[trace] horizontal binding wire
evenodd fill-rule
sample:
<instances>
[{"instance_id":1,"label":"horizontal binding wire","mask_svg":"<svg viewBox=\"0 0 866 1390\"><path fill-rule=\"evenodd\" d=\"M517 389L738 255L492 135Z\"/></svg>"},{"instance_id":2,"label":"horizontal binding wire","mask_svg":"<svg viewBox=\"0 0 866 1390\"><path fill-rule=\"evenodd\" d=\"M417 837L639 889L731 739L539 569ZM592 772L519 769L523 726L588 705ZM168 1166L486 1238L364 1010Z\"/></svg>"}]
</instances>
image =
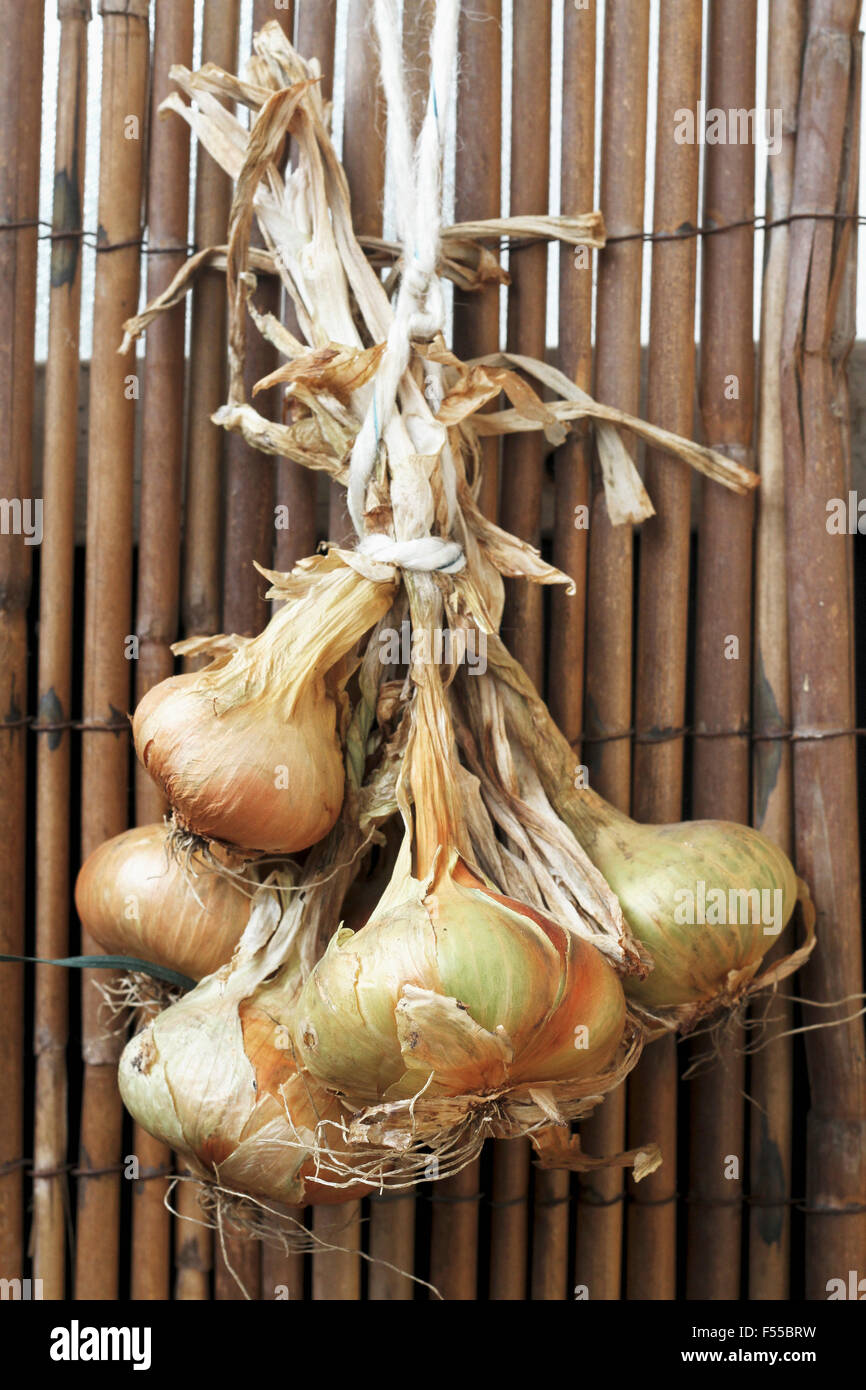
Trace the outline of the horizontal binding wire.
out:
<instances>
[{"instance_id":1,"label":"horizontal binding wire","mask_svg":"<svg viewBox=\"0 0 866 1390\"><path fill-rule=\"evenodd\" d=\"M578 1204L601 1208L610 1207L624 1202L628 1196L624 1190L610 1197L604 1197L595 1189L587 1187L579 1189Z\"/></svg>"},{"instance_id":2,"label":"horizontal binding wire","mask_svg":"<svg viewBox=\"0 0 866 1390\"><path fill-rule=\"evenodd\" d=\"M858 225L866 225L866 217L854 214L819 212L798 212L781 218L768 220L764 216L696 227L688 222L671 232L635 232L607 235L601 251L612 245L637 241L644 242L673 242L717 235L745 228L766 231L801 221L817 221L852 222ZM533 246L550 243L551 238L538 236L522 238L500 237L501 250L514 254Z\"/></svg>"},{"instance_id":3,"label":"horizontal binding wire","mask_svg":"<svg viewBox=\"0 0 866 1390\"><path fill-rule=\"evenodd\" d=\"M675 1192L667 1196L656 1198L652 1198L631 1194L629 1194L629 1200L631 1204L640 1207L660 1207L674 1203L683 1195L678 1192Z\"/></svg>"},{"instance_id":4,"label":"horizontal binding wire","mask_svg":"<svg viewBox=\"0 0 866 1390\"><path fill-rule=\"evenodd\" d=\"M656 744L687 737L698 739L748 739L752 742L787 741L794 742L815 742L843 737L866 737L866 727L854 727L834 729L788 729L763 732L743 729L701 730L691 726L678 727L640 732L632 728L604 734L581 733L571 744L573 752L577 744L599 744L631 738L637 744ZM131 728L128 719L105 721L96 720L40 721L37 716L23 716L15 719L0 720L0 730L28 727L35 733L55 732L67 730L109 732L120 732Z\"/></svg>"},{"instance_id":5,"label":"horizontal binding wire","mask_svg":"<svg viewBox=\"0 0 866 1390\"><path fill-rule=\"evenodd\" d=\"M67 1163L48 1169L37 1169L32 1167L32 1158L22 1157L0 1165L0 1178L22 1169L26 1171L26 1175L35 1179L48 1179L68 1174L78 1178L95 1178L125 1172L126 1162L120 1163L103 1168L83 1168ZM144 1181L175 1176L173 1169L160 1167L144 1170L133 1181Z\"/></svg>"},{"instance_id":6,"label":"horizontal binding wire","mask_svg":"<svg viewBox=\"0 0 866 1390\"><path fill-rule=\"evenodd\" d=\"M478 1202L482 1200L483 1195L480 1191L472 1194L452 1195L430 1193L429 1198L430 1203L445 1204L457 1204L474 1202Z\"/></svg>"},{"instance_id":7,"label":"horizontal binding wire","mask_svg":"<svg viewBox=\"0 0 866 1390\"><path fill-rule=\"evenodd\" d=\"M0 730L27 727L34 733L48 733L69 730L103 732L121 732L131 730L131 725L129 719L103 721L99 720L60 721L40 722L37 716L25 716L19 718L0 721Z\"/></svg>"},{"instance_id":8,"label":"horizontal binding wire","mask_svg":"<svg viewBox=\"0 0 866 1390\"><path fill-rule=\"evenodd\" d=\"M745 738L753 742L787 741L794 742L806 742L854 736L859 737L866 736L866 728L856 727L833 729L789 729L765 731L742 729L702 730L689 725L673 728L640 732L632 727L624 730L602 734L583 733L572 741L572 750L576 744L598 744L623 740L629 738L640 744L662 743L689 736L698 739Z\"/></svg>"},{"instance_id":9,"label":"horizontal binding wire","mask_svg":"<svg viewBox=\"0 0 866 1390\"><path fill-rule=\"evenodd\" d=\"M154 246L145 241L143 231L136 237L116 242L107 242L99 238L98 234L89 229L80 228L64 230L54 230L52 224L40 218L0 222L0 233L13 232L43 227L53 230L38 233L36 240L47 241L79 240L98 253L107 253L117 250L137 247L145 255L176 254L194 254L197 249L196 244L184 244L161 246Z\"/></svg>"}]
</instances>

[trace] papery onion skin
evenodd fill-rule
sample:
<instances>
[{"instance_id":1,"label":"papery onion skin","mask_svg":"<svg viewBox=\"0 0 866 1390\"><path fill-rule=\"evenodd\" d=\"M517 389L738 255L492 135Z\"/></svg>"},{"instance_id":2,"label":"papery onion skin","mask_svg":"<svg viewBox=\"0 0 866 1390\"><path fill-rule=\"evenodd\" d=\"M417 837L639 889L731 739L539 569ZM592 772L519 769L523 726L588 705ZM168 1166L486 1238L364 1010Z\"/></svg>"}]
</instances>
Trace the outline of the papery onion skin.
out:
<instances>
[{"instance_id":1,"label":"papery onion skin","mask_svg":"<svg viewBox=\"0 0 866 1390\"><path fill-rule=\"evenodd\" d=\"M344 761L336 730L336 707L324 690L301 701L292 720L287 719L280 702L264 698L233 711L220 703L198 673L188 673L165 680L145 694L134 715L133 733L140 760L164 791L179 824L206 838L255 851L292 854L315 843L330 831L338 816L344 793Z\"/></svg>"},{"instance_id":2,"label":"papery onion skin","mask_svg":"<svg viewBox=\"0 0 866 1390\"><path fill-rule=\"evenodd\" d=\"M128 1043L121 1058L118 1076L121 1095L128 1110L147 1131L183 1154L197 1173L224 1188L290 1206L343 1203L367 1193L367 1185L331 1186L314 1180L315 1165L302 1141L322 1120L335 1122L325 1128L326 1142L340 1150L339 1126L344 1116L338 1101L308 1078L300 1078L289 1048L278 1046L286 1030L248 1004L226 1025L215 1017L205 995L200 1002L191 995L168 1008Z\"/></svg>"},{"instance_id":3,"label":"papery onion skin","mask_svg":"<svg viewBox=\"0 0 866 1390\"><path fill-rule=\"evenodd\" d=\"M593 793L582 791L572 795L584 799L581 816L569 818L567 808L562 813L586 851L618 896L631 930L653 957L654 968L645 980L627 979L626 995L650 1010L708 1005L735 981L745 985L782 932L765 931L765 926L787 926L797 901L797 878L792 865L781 849L754 828L728 822L700 821L661 826L641 825L615 811ZM690 893L696 902L712 890L722 890L730 903L729 893L781 893L780 923L751 920L751 912L726 913L750 919L724 923L676 921Z\"/></svg>"},{"instance_id":4,"label":"papery onion skin","mask_svg":"<svg viewBox=\"0 0 866 1390\"><path fill-rule=\"evenodd\" d=\"M426 1096L481 1093L519 1084L598 1076L614 1057L622 1039L626 1015L625 997L615 971L592 945L531 909L494 893L461 864L453 875L445 875L423 902L411 899L376 913L358 933L340 932L303 986L295 1011L295 1046L299 1063L323 1084L341 1092L352 1105L412 1096L427 1079L425 1064L412 1054L426 1042L410 1025L397 1029L418 991L445 1005L458 1001L453 1023L463 1022L468 1034L464 1052L454 1051L445 1013L441 1059L432 1046L434 1079L425 1089Z\"/></svg>"},{"instance_id":5,"label":"papery onion skin","mask_svg":"<svg viewBox=\"0 0 866 1390\"><path fill-rule=\"evenodd\" d=\"M194 853L182 862L170 852L167 827L162 823L133 828L103 843L87 859L78 874L75 889L76 908L83 926L107 953L126 955L161 965L198 980L230 959L250 915L250 896Z\"/></svg>"},{"instance_id":6,"label":"papery onion skin","mask_svg":"<svg viewBox=\"0 0 866 1390\"><path fill-rule=\"evenodd\" d=\"M270 592L288 598L261 633L253 639L223 639L222 653L203 670L170 677L146 693L132 717L136 754L167 797L178 823L196 834L240 849L280 854L296 853L318 842L331 830L341 810L345 780L344 759L337 726L338 708L348 671L343 664L358 642L389 609L397 581L369 579L334 554L305 559L288 575L270 577L281 582Z\"/></svg>"}]
</instances>

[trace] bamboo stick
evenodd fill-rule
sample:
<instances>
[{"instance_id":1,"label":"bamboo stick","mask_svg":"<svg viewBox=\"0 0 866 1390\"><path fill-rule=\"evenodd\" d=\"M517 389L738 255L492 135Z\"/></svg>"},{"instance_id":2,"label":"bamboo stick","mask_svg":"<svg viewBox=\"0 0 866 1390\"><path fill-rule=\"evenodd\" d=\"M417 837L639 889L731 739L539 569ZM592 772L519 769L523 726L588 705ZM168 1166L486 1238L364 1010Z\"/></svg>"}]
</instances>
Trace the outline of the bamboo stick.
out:
<instances>
[{"instance_id":1,"label":"bamboo stick","mask_svg":"<svg viewBox=\"0 0 866 1390\"><path fill-rule=\"evenodd\" d=\"M220 557L221 472L224 432L210 421L212 415L224 401L226 366L226 294L224 273L206 268L198 278L192 292L187 471L184 570L182 585L182 614L185 636L217 633L221 623ZM224 240L231 200L231 183L216 162L198 145L195 198L195 241L198 246L218 245ZM239 0L225 0L219 5L204 6L201 58L231 72L236 70ZM180 1184L183 1190L193 1185Z\"/></svg>"},{"instance_id":2,"label":"bamboo stick","mask_svg":"<svg viewBox=\"0 0 866 1390\"><path fill-rule=\"evenodd\" d=\"M213 1246L210 1231L201 1224L202 1213L197 1201L200 1185L188 1180L179 1181L174 1191L174 1205L179 1217L175 1224L174 1261L175 1272L173 1297L177 1301L207 1301L210 1297L211 1274L213 1259ZM176 1171L182 1175L190 1173L183 1159L179 1154L176 1158Z\"/></svg>"},{"instance_id":3,"label":"bamboo stick","mask_svg":"<svg viewBox=\"0 0 866 1390\"><path fill-rule=\"evenodd\" d=\"M43 472L44 544L40 574L39 719L49 724L68 720L71 710L77 428L81 281L81 243L77 237L52 243ZM33 1211L33 1275L42 1281L43 1298L56 1300L64 1298L68 1185L64 1172L68 1144L66 1054L68 1038L68 974L51 967L37 967L34 1036L36 1061ZM68 955L70 870L69 811L71 792L70 731L58 730L40 736L37 745L36 846L36 956L58 958ZM81 228L85 159L87 68L87 24L90 18L90 0L70 0L58 6L60 33L54 175L53 233Z\"/></svg>"},{"instance_id":4,"label":"bamboo stick","mask_svg":"<svg viewBox=\"0 0 866 1390\"><path fill-rule=\"evenodd\" d=\"M262 1294L261 1248L259 1242L250 1236L235 1232L227 1222L214 1238L214 1300L219 1301L259 1301Z\"/></svg>"},{"instance_id":5,"label":"bamboo stick","mask_svg":"<svg viewBox=\"0 0 866 1390\"><path fill-rule=\"evenodd\" d=\"M253 566L253 559L269 568L274 560L274 466L238 434L230 434L225 452L225 569L222 578L222 629L253 637L268 621L268 611L260 578ZM277 367L277 353L261 334L247 334L243 382L247 401L252 397L254 384ZM275 279L267 279L256 291L256 306L260 311L279 314L279 285ZM270 19L285 19L285 10L277 15L268 0L253 0L253 28L255 32ZM271 412L271 398L262 398L259 409L266 415ZM254 230L250 245L261 246L260 232Z\"/></svg>"},{"instance_id":6,"label":"bamboo stick","mask_svg":"<svg viewBox=\"0 0 866 1390\"><path fill-rule=\"evenodd\" d=\"M590 519L587 603L586 727L592 737L610 740L586 744L584 754L590 785L619 809L629 812L631 796L631 743L629 737L615 737L630 728L632 690L633 561L634 538L630 526L612 527L608 518L599 469L595 471ZM609 237L637 234L643 229L645 183L647 71L649 44L649 10L633 0L609 0L605 13L605 50L602 129L601 207ZM639 414L641 383L641 302L643 247L639 240L610 245L599 257L595 397L634 415ZM621 1171L614 1169L589 1175L581 1181L575 1278L592 1299L618 1299L621 1295L624 1181ZM626 1087L621 1085L581 1128L584 1145L590 1153L613 1153L625 1149ZM633 101L622 101L622 91L638 94Z\"/></svg>"},{"instance_id":7,"label":"bamboo stick","mask_svg":"<svg viewBox=\"0 0 866 1390\"><path fill-rule=\"evenodd\" d=\"M361 1262L357 1252L361 1247L361 1202L353 1202L313 1207L313 1229L317 1240L339 1248L328 1252L323 1250L315 1253L312 1259L312 1296L314 1301L358 1301L361 1294Z\"/></svg>"},{"instance_id":8,"label":"bamboo stick","mask_svg":"<svg viewBox=\"0 0 866 1390\"><path fill-rule=\"evenodd\" d=\"M184 305L151 324L147 337L142 409L141 486L137 610L138 659L135 670L136 704L151 687L174 673L174 659L169 645L178 637L185 362L185 322ZM156 0L147 196L149 254L147 280L148 300L162 291L185 260L189 206L189 134L187 125L172 117L159 118L159 105L173 88L168 72L173 62L192 66L194 0ZM131 1295L134 1300L167 1300L170 1295L171 1216L165 1204L168 1182L148 1175L171 1170L171 1150L138 1125L134 1126L134 1148L144 1180L133 1185ZM161 791L140 764L135 765L135 811L138 825L161 820L167 806Z\"/></svg>"},{"instance_id":9,"label":"bamboo stick","mask_svg":"<svg viewBox=\"0 0 866 1390\"><path fill-rule=\"evenodd\" d=\"M513 13L513 80L510 215L546 212L548 203L551 45L551 7L548 0L533 6L515 6ZM491 1299L524 1299L527 1273L529 1157L527 1141L497 1141L494 1145L493 1209L491 1235ZM540 541L541 495L544 477L544 441L535 434L508 438L503 443L500 515L503 528L537 545ZM546 304L547 250L545 245L532 245L511 254L508 300L508 349L543 359L546 345ZM543 688L543 612L540 586L507 580L502 632L504 639L538 688Z\"/></svg>"},{"instance_id":10,"label":"bamboo stick","mask_svg":"<svg viewBox=\"0 0 866 1390\"><path fill-rule=\"evenodd\" d=\"M743 1177L745 1158L743 1029L729 1024L713 1068L693 1080L690 1093L690 1193L686 1293L692 1299L735 1299L739 1297ZM699 732L748 731L750 720L750 681L753 496L739 497L703 481L698 550L695 693L695 724ZM701 407L706 442L750 467L754 418L753 276L754 232L749 226L706 239L702 260ZM757 16L755 0L721 0L711 8L708 37L707 108L749 110L755 107L755 49ZM698 738L695 743L693 766L693 811L696 817L749 822L749 745L746 737ZM717 225L754 219L755 142L729 140L706 149L703 223ZM705 1045L698 1040L691 1052L704 1053Z\"/></svg>"},{"instance_id":11,"label":"bamboo stick","mask_svg":"<svg viewBox=\"0 0 866 1390\"><path fill-rule=\"evenodd\" d=\"M89 409L88 498L85 603L83 718L88 722L117 721L129 707L130 667L124 651L131 621L132 493L137 380L134 353L118 354L123 322L137 307L139 280L139 245L147 103L149 41L147 0L99 0L103 27L103 51L99 210L102 246L132 243L97 255ZM106 1037L99 1014L100 999L90 972L84 972L82 1006L84 1077L81 1118L76 1259L76 1298L112 1299L117 1296L122 1111L115 1079L120 1037ZM129 743L124 731L84 733L82 754L81 857L127 826ZM83 932L84 951L93 952L96 944Z\"/></svg>"},{"instance_id":12,"label":"bamboo stick","mask_svg":"<svg viewBox=\"0 0 866 1390\"><path fill-rule=\"evenodd\" d=\"M754 721L757 734L779 734L791 726L785 538L784 469L779 369L790 229L781 225L767 233L762 299L758 459L761 482L757 503L755 604ZM762 1049L751 1059L749 1091L755 1102L751 1125L749 1185L752 1202L749 1225L749 1299L755 1300L787 1299L790 1288L791 1221L790 1217L793 1055L791 1039L781 1037L793 1024L793 1006L781 999L775 1000L761 1036ZM805 22L804 0L772 0L769 22L767 108L783 111L781 149L768 158L766 212L771 222L783 218L790 212L796 138L797 105ZM753 752L753 823L792 856L792 750L786 740L756 741ZM760 1018L767 1011L758 1001L753 1013ZM781 941L767 959L785 952Z\"/></svg>"},{"instance_id":13,"label":"bamboo stick","mask_svg":"<svg viewBox=\"0 0 866 1390\"><path fill-rule=\"evenodd\" d=\"M455 177L455 221L461 222L501 216L502 0L473 0L472 6L461 11L459 45L460 58L457 103L457 124L460 135L457 142ZM499 350L499 286L489 286L477 293L463 296L455 289L453 305L454 344L459 356L469 358ZM498 515L499 483L499 440L491 436L481 441L483 470L478 501L485 515L495 521Z\"/></svg>"},{"instance_id":14,"label":"bamboo stick","mask_svg":"<svg viewBox=\"0 0 866 1390\"><path fill-rule=\"evenodd\" d=\"M551 613L549 698L551 713L575 750L575 763L581 760L579 740L582 732L586 601L587 529L578 525L580 508L588 509L590 472L588 439L585 432L572 434L555 459L553 562L575 581L576 595L552 594ZM591 210L594 201L596 11L565 7L563 24L562 207L566 215ZM566 1171L538 1171L535 1177L532 1252L532 1299L565 1299L568 1280L571 1175ZM584 390L590 391L592 374L592 262L582 269L573 256L560 252L559 341L560 368Z\"/></svg>"},{"instance_id":15,"label":"bamboo stick","mask_svg":"<svg viewBox=\"0 0 866 1390\"><path fill-rule=\"evenodd\" d=\"M384 113L378 76L378 55L373 36L368 0L348 0L345 87L345 107L348 117L344 123L342 159L350 189L353 225L358 236L381 236L385 177L384 134ZM329 486L329 537L334 542L347 541L355 535L346 505L346 489L332 482Z\"/></svg>"},{"instance_id":16,"label":"bamboo stick","mask_svg":"<svg viewBox=\"0 0 866 1390\"><path fill-rule=\"evenodd\" d=\"M513 25L513 79L510 215L546 212L548 204L551 43L551 0L542 0L534 6L515 6ZM511 251L508 299L508 350L543 359L546 347L547 247L542 243ZM503 444L503 476L500 508L503 528L537 545L540 541L541 497L544 474L544 440L537 433L508 437ZM540 586L508 580L502 635L539 690L543 687L542 593Z\"/></svg>"},{"instance_id":17,"label":"bamboo stick","mask_svg":"<svg viewBox=\"0 0 866 1390\"><path fill-rule=\"evenodd\" d=\"M530 1167L530 1147L528 1141L494 1141L494 1160L491 1205L490 1272L490 1299L495 1301L525 1298L528 1246L528 1214Z\"/></svg>"},{"instance_id":18,"label":"bamboo stick","mask_svg":"<svg viewBox=\"0 0 866 1390\"><path fill-rule=\"evenodd\" d=\"M793 724L796 730L844 730L852 727L851 622L848 564L849 539L828 530L828 500L847 499L844 438L849 428L844 388L845 362L850 343L842 332L849 305L840 296L857 245L852 223L800 219L791 224L781 375L785 464L790 651ZM828 1281L861 1267L866 1240L866 1069L862 1021L837 1022L857 1011L850 998L862 991L855 737L798 740L794 747L795 839L797 869L809 884L817 911L818 946L803 973L802 993L818 1002L849 1000L835 1009L804 1009L804 1023L836 1024L806 1034L811 1100L807 1128L806 1297L826 1298ZM811 7L801 82L792 207L828 214L855 212L859 69L852 44L860 7L855 0L816 0ZM837 303L845 310L837 323Z\"/></svg>"},{"instance_id":19,"label":"bamboo stick","mask_svg":"<svg viewBox=\"0 0 866 1390\"><path fill-rule=\"evenodd\" d=\"M19 522L5 520L0 542L0 762L4 771L0 793L0 831L5 857L0 893L0 953L23 954L25 944L26 791L27 610L30 590L31 550L23 526L38 524L31 483L36 255L36 225L5 229L0 240L0 256L3 320L10 330L0 369L0 493L6 503L22 508ZM41 115L43 4L37 3L22 14L19 7L5 3L0 10L4 25L0 54L0 108L9 148L0 170L0 222L28 223L38 218L40 123ZM7 965L0 978L0 1269L10 1277L23 1277L23 1094L24 976L21 967Z\"/></svg>"},{"instance_id":20,"label":"bamboo stick","mask_svg":"<svg viewBox=\"0 0 866 1390\"><path fill-rule=\"evenodd\" d=\"M291 460L279 459L276 466L275 497L277 523L274 564L277 571L291 570L298 560L314 552L317 541L317 527L316 506L318 481L314 473ZM294 4L290 3L279 15L288 38L293 39L295 32ZM284 300L283 314L291 330L297 334L296 321L292 306ZM279 288L275 286L275 299L279 299ZM307 6L302 19L302 25L309 8ZM298 38L307 41L306 35L302 34ZM277 1258L272 1251L270 1258ZM263 1248L263 1256L268 1252Z\"/></svg>"},{"instance_id":21,"label":"bamboo stick","mask_svg":"<svg viewBox=\"0 0 866 1390\"><path fill-rule=\"evenodd\" d=\"M414 1261L416 1200L413 1192L390 1192L381 1197L370 1197L369 1253L372 1261L368 1268L368 1300L373 1301L409 1301L413 1299L415 1287L408 1275L413 1273Z\"/></svg>"},{"instance_id":22,"label":"bamboo stick","mask_svg":"<svg viewBox=\"0 0 866 1390\"><path fill-rule=\"evenodd\" d=\"M224 273L206 269L198 278L192 294L186 496L181 607L185 636L218 632L221 626L221 532L223 431L211 423L211 415L224 401L226 361L226 294ZM201 1223L198 1185L185 1180L175 1189L178 1215L175 1246L176 1298L187 1300L207 1300L210 1296L210 1272L213 1260L212 1233ZM198 247L222 243L231 203L231 184L216 162L198 145L195 196L195 240ZM219 5L204 6L201 58L231 72L237 67L239 0L225 0Z\"/></svg>"},{"instance_id":23,"label":"bamboo stick","mask_svg":"<svg viewBox=\"0 0 866 1390\"><path fill-rule=\"evenodd\" d=\"M638 821L671 822L681 818L683 739L641 743L643 733L684 725L690 522L690 475L681 463L647 452L647 487L657 513L642 526L638 615L633 810ZM631 1206L628 1220L627 1295L630 1299L672 1299L676 1292L676 1133L677 1067L674 1039L665 1037L650 1047L629 1084L630 1145L654 1139L663 1151L663 1167L637 1187L630 1179ZM700 0L672 0L660 10L658 93L654 209L654 232L670 234L687 224L696 225L699 157L698 145L678 144L674 141L675 112L683 107L695 111L700 93L702 16ZM661 241L653 246L647 417L653 422L688 435L692 427L696 239Z\"/></svg>"}]
</instances>

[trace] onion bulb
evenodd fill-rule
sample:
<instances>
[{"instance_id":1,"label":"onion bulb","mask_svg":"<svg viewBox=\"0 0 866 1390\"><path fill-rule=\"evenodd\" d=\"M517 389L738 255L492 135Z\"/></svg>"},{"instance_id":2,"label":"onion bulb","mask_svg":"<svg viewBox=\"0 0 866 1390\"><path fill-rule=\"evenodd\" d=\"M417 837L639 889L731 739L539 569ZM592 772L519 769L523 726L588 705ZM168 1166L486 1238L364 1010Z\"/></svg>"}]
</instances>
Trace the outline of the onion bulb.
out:
<instances>
[{"instance_id":1,"label":"onion bulb","mask_svg":"<svg viewBox=\"0 0 866 1390\"><path fill-rule=\"evenodd\" d=\"M329 1147L340 1149L344 1113L337 1098L298 1074L282 1012L298 991L293 962L285 960L288 932L278 928L289 920L270 886L258 893L246 933L232 961L159 1014L128 1043L119 1066L119 1086L125 1105L148 1132L182 1153L195 1173L224 1188L295 1207L310 1202L344 1202L364 1190L356 1185L335 1188L315 1181L313 1158L316 1126L327 1125ZM275 981L262 984L282 959L284 964Z\"/></svg>"},{"instance_id":2,"label":"onion bulb","mask_svg":"<svg viewBox=\"0 0 866 1390\"><path fill-rule=\"evenodd\" d=\"M631 929L652 956L653 969L645 979L626 981L627 994L648 1010L712 1006L721 996L734 997L756 976L763 959L791 918L798 896L797 876L785 853L759 832L749 827L722 821L699 821L660 826L640 824L614 810L596 794L584 790L580 814L571 818L573 832L618 896Z\"/></svg>"},{"instance_id":3,"label":"onion bulb","mask_svg":"<svg viewBox=\"0 0 866 1390\"><path fill-rule=\"evenodd\" d=\"M623 1036L626 1010L624 994L614 969L592 945L533 909L496 893L451 850L447 868L431 886L409 877L405 854L386 897L366 925L356 932L338 931L302 988L294 1016L294 1043L299 1063L318 1081L340 1092L353 1107L385 1100L409 1099L423 1088L426 1096L476 1094L532 1082L575 1081L598 1075L612 1062Z\"/></svg>"},{"instance_id":4,"label":"onion bulb","mask_svg":"<svg viewBox=\"0 0 866 1390\"><path fill-rule=\"evenodd\" d=\"M103 843L87 859L79 872L75 888L76 909L83 926L107 953L127 955L172 969L198 980L230 959L250 915L250 896L217 869L205 863L197 852L182 862L170 853L166 825L155 824L131 829Z\"/></svg>"},{"instance_id":5,"label":"onion bulb","mask_svg":"<svg viewBox=\"0 0 866 1390\"><path fill-rule=\"evenodd\" d=\"M352 1107L409 1099L423 1089L426 1098L495 1092L526 1084L599 1078L619 1051L626 1024L625 996L616 971L590 942L536 910L502 895L470 866L455 769L457 756L439 672L426 671L416 690L405 762L415 803L414 843L409 826L390 882L371 918L358 932L338 931L304 983L294 1013L294 1045L299 1064L321 1083L341 1093ZM411 872L414 848L416 877Z\"/></svg>"},{"instance_id":6,"label":"onion bulb","mask_svg":"<svg viewBox=\"0 0 866 1390\"><path fill-rule=\"evenodd\" d=\"M270 595L287 599L259 636L221 654L205 670L171 677L148 691L132 718L135 747L140 760L165 793L179 825L203 837L254 851L292 853L313 845L331 830L339 814L344 792L344 761L338 730L338 706L349 671L344 660L358 641L388 610L395 590L391 569L366 563L363 573L334 552L302 562L289 576L278 576Z\"/></svg>"},{"instance_id":7,"label":"onion bulb","mask_svg":"<svg viewBox=\"0 0 866 1390\"><path fill-rule=\"evenodd\" d=\"M733 1005L756 984L761 962L790 920L797 900L808 897L784 851L755 829L731 822L709 820L666 825L640 824L612 807L590 788L574 785L574 757L528 680L497 643L496 660L502 662L501 692L511 734L533 752L546 791L557 811L619 898L631 931L652 957L653 969L645 979L627 978L626 994L646 1011L686 1026L722 1007ZM810 922L806 944L773 966L775 979L792 972L811 951L815 939Z\"/></svg>"}]
</instances>

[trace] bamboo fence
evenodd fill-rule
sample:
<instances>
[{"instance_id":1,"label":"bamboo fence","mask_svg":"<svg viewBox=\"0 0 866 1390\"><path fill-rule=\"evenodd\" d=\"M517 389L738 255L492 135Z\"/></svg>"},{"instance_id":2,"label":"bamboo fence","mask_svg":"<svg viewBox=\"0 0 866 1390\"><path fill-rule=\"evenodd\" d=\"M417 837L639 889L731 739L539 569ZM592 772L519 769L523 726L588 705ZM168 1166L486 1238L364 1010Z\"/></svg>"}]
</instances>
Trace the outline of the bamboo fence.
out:
<instances>
[{"instance_id":1,"label":"bamboo fence","mask_svg":"<svg viewBox=\"0 0 866 1390\"><path fill-rule=\"evenodd\" d=\"M0 1278L39 1277L46 1299L412 1300L523 1300L817 1299L866 1259L866 1109L857 766L855 595L863 583L862 542L827 529L827 502L857 489L847 372L854 335L861 71L855 0L770 0L765 105L782 116L780 149L766 159L756 139L713 144L674 136L682 110L756 108L758 0L713 0L667 0L606 0L606 4L465 0L461 10L452 181L455 221L601 208L608 244L596 253L530 239L498 247L509 283L453 293L452 344L464 359L506 349L548 359L595 399L707 444L760 473L758 498L738 498L627 435L656 512L639 527L609 524L593 430L581 424L556 449L538 432L484 439L480 504L488 517L536 545L575 581L575 595L508 581L502 634L545 697L574 754L574 773L642 822L709 816L754 823L791 853L817 904L819 947L799 979L718 1038L652 1042L633 1075L580 1127L584 1149L597 1155L656 1140L665 1164L638 1186L615 1168L581 1175L535 1169L527 1142L496 1141L456 1178L297 1215L315 1253L286 1252L229 1226L212 1233L179 1158L124 1119L115 1077L121 1034L106 1030L97 972L0 963ZM108 836L162 818L164 803L131 757L126 712L174 668L173 641L214 631L256 634L270 616L257 562L285 570L323 541L351 537L342 489L289 460L266 457L210 423L228 388L225 275L202 269L186 301L148 328L142 355L118 352L124 320L166 286L190 249L224 243L232 184L173 114L159 114L173 63L239 68L248 31L276 18L304 56L319 59L324 97L342 112L342 151L359 235L387 238L389 192L370 0L98 0L59 0L57 14L0 0L0 96L10 157L0 162L0 287L8 336L0 360L0 954L58 959L79 950L71 892L78 863ZM434 0L403 0L403 46L420 113ZM56 21L59 52L54 139L40 141L44 37ZM47 364L35 364L39 238L48 257ZM31 547L9 519L41 488L43 543ZM275 276L259 275L254 304L294 325ZM274 350L250 333L244 392L275 365ZM88 95L98 91L99 155L85 150ZM51 202L40 209L40 148L54 183ZM548 263L559 256L559 304L548 309ZM99 189L94 224L85 226L85 175ZM766 232L755 224L756 181L766 181ZM262 414L281 419L277 390L257 398ZM559 158L559 209L549 203L553 154ZM94 327L89 364L79 350L85 321Z\"/></svg>"}]
</instances>

